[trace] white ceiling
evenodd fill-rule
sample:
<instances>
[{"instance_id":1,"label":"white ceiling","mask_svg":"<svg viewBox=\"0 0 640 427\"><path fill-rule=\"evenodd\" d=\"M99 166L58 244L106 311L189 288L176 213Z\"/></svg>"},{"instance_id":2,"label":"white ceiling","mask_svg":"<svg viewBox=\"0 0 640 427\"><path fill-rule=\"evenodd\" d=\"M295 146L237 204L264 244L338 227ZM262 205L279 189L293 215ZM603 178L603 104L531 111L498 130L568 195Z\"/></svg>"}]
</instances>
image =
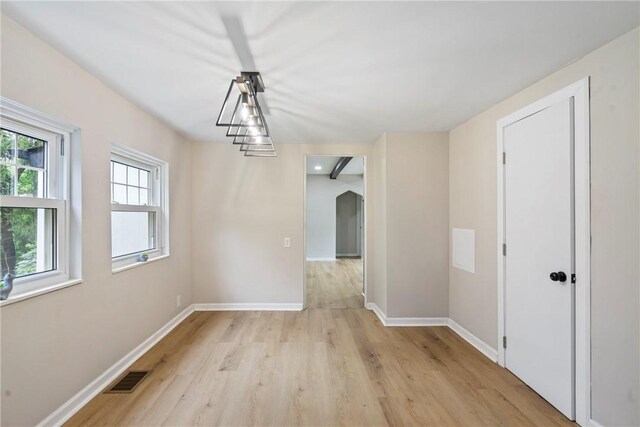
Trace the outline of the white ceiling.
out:
<instances>
[{"instance_id":1,"label":"white ceiling","mask_svg":"<svg viewBox=\"0 0 640 427\"><path fill-rule=\"evenodd\" d=\"M340 158L339 156L308 156L306 161L307 163L307 174L318 175L329 175ZM358 156L353 158L345 167L340 174L349 175L364 175L364 157ZM316 170L315 166L321 166L322 170Z\"/></svg>"},{"instance_id":2,"label":"white ceiling","mask_svg":"<svg viewBox=\"0 0 640 427\"><path fill-rule=\"evenodd\" d=\"M220 16L237 16L242 23L257 70L263 74L271 114L266 117L276 143L372 143L383 131L445 131L639 25L640 2L627 2L220 2L2 2L2 11L110 85L114 89L195 140L225 142L223 130L213 126L230 80L242 69Z\"/></svg>"}]
</instances>

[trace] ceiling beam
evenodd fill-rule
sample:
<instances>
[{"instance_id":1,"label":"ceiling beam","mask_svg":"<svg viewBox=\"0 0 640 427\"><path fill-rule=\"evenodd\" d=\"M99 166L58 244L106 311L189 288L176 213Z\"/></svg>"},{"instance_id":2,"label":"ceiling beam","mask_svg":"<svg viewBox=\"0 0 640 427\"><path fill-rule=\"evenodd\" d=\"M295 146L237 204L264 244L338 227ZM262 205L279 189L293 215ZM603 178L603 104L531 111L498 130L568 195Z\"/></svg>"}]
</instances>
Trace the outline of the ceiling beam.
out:
<instances>
[{"instance_id":1,"label":"ceiling beam","mask_svg":"<svg viewBox=\"0 0 640 427\"><path fill-rule=\"evenodd\" d=\"M330 174L330 179L336 179L341 172L352 159L354 157L340 157Z\"/></svg>"}]
</instances>

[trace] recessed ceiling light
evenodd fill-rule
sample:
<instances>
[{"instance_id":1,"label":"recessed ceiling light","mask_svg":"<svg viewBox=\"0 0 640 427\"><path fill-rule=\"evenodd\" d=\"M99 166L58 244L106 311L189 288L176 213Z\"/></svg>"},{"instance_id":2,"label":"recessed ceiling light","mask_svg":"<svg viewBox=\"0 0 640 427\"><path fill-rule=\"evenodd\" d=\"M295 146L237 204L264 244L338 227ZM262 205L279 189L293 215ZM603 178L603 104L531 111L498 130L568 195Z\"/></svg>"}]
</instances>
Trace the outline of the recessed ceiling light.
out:
<instances>
[{"instance_id":1,"label":"recessed ceiling light","mask_svg":"<svg viewBox=\"0 0 640 427\"><path fill-rule=\"evenodd\" d=\"M322 170L322 166L318 165L317 164L314 168L314 169L320 171L318 170Z\"/></svg>"}]
</instances>

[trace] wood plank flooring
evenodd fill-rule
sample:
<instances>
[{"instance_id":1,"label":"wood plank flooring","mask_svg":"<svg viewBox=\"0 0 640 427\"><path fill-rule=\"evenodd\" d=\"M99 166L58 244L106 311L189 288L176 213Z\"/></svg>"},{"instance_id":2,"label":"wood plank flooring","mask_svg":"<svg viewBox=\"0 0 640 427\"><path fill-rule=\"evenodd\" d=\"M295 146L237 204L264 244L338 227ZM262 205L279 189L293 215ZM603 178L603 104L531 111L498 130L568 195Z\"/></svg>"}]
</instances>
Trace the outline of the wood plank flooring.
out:
<instances>
[{"instance_id":1,"label":"wood plank flooring","mask_svg":"<svg viewBox=\"0 0 640 427\"><path fill-rule=\"evenodd\" d=\"M514 376L488 359L446 327L399 328L383 327L374 314L362 308L310 308L301 312L195 312L134 364L130 369L150 369L154 372L131 394L100 394L73 417L66 425L160 425L183 426L193 425L330 426L338 425L453 426L549 426L572 425L566 418ZM310 269L308 273L323 281L327 266L318 265L318 270ZM316 305L338 303L317 298Z\"/></svg>"},{"instance_id":2,"label":"wood plank flooring","mask_svg":"<svg viewBox=\"0 0 640 427\"><path fill-rule=\"evenodd\" d=\"M307 309L315 309L364 308L364 299L362 294L363 284L363 264L361 259L349 258L345 258L334 261L314 261L306 263L307 269Z\"/></svg>"}]
</instances>

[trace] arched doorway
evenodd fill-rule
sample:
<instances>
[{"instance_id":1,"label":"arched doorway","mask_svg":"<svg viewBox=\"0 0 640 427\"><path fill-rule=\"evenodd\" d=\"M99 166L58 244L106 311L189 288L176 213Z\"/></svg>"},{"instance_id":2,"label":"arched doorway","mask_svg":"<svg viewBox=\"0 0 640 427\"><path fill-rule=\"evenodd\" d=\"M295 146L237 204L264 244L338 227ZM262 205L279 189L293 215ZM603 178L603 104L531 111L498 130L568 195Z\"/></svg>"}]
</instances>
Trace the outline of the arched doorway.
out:
<instances>
[{"instance_id":1,"label":"arched doorway","mask_svg":"<svg viewBox=\"0 0 640 427\"><path fill-rule=\"evenodd\" d=\"M360 195L352 191L346 191L336 197L336 258L346 257L357 258L361 258L362 253L363 208L362 210L363 199Z\"/></svg>"}]
</instances>

